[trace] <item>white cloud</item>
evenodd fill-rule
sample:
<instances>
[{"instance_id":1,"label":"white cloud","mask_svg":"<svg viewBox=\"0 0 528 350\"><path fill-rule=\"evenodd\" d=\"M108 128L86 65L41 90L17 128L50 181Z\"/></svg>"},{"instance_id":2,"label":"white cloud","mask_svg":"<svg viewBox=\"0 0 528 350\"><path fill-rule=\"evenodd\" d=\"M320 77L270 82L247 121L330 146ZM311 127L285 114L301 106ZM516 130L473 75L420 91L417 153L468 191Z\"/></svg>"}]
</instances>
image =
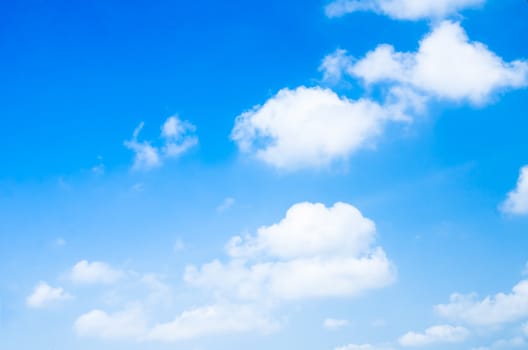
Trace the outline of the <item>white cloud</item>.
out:
<instances>
[{"instance_id":1,"label":"white cloud","mask_svg":"<svg viewBox=\"0 0 528 350\"><path fill-rule=\"evenodd\" d=\"M101 310L94 310L82 315L75 321L74 330L78 336L117 340L122 339L141 341L175 342L200 337L230 333L260 332L268 333L276 330L279 326L261 314L255 307L247 305L215 304L210 306L201 307L184 311L171 322L157 324L152 326L148 324L148 318L141 306L136 305L122 311L111 314Z\"/></svg>"},{"instance_id":2,"label":"white cloud","mask_svg":"<svg viewBox=\"0 0 528 350\"><path fill-rule=\"evenodd\" d=\"M444 21L437 26L421 41L418 51L414 53L398 52L390 45L381 45L362 59L347 67L347 73L362 79L368 84L381 83L393 83L409 87L435 98L453 101L469 101L474 104L482 104L487 102L494 93L506 89L525 87L528 83L528 62L521 60L506 62L490 50L482 43L469 41L468 37L459 23Z\"/></svg>"},{"instance_id":3,"label":"white cloud","mask_svg":"<svg viewBox=\"0 0 528 350\"><path fill-rule=\"evenodd\" d=\"M434 326L426 329L424 333L420 333L410 332L402 336L399 340L400 345L407 347L422 346L439 343L455 343L464 341L469 335L469 331L463 327L456 327L448 325L440 325L438 326Z\"/></svg>"},{"instance_id":4,"label":"white cloud","mask_svg":"<svg viewBox=\"0 0 528 350\"><path fill-rule=\"evenodd\" d=\"M81 284L110 284L115 282L123 276L123 272L119 270L114 269L107 264L102 262L89 262L85 260L82 260L75 265L72 269L70 274L70 278L74 283Z\"/></svg>"},{"instance_id":5,"label":"white cloud","mask_svg":"<svg viewBox=\"0 0 528 350\"><path fill-rule=\"evenodd\" d=\"M229 259L226 264L216 261L199 267L188 267L184 277L189 286L204 287L205 293L212 293L216 301L207 306L201 306L185 310L170 321L160 320L153 322L161 307L171 306L172 290L154 274L141 275L130 272L126 276L137 277L141 285L147 287L147 295L124 310L113 312L96 309L82 315L74 323L75 332L80 336L108 339L128 339L138 341L174 342L213 335L249 332L269 333L278 329L280 325L270 314L281 302L306 298L341 296L350 297L366 291L386 286L396 279L395 269L381 248L375 245L376 228L373 222L365 217L353 206L340 202L328 208L321 204L300 203L291 207L284 218L275 225L261 227L255 236L232 238L226 247ZM105 264L82 261L74 267L79 279L85 282L102 281L101 271L115 271ZM347 321L327 319L325 323L327 327L334 328L345 326ZM140 290L137 283L132 283L133 288ZM109 282L114 279L103 280Z\"/></svg>"},{"instance_id":6,"label":"white cloud","mask_svg":"<svg viewBox=\"0 0 528 350\"><path fill-rule=\"evenodd\" d=\"M55 288L51 286L44 282L40 282L35 288L31 295L28 296L26 300L26 306L33 308L42 308L50 305L55 303L71 299L73 297L65 292L63 288Z\"/></svg>"},{"instance_id":7,"label":"white cloud","mask_svg":"<svg viewBox=\"0 0 528 350\"><path fill-rule=\"evenodd\" d=\"M528 323L526 323L524 324L522 329L524 334L527 336L528 336Z\"/></svg>"},{"instance_id":8,"label":"white cloud","mask_svg":"<svg viewBox=\"0 0 528 350\"><path fill-rule=\"evenodd\" d=\"M124 143L126 147L134 151L135 155L133 166L133 169L138 170L149 170L153 168L157 167L161 165L161 161L158 149L154 147L148 142L140 142L137 140L140 132L144 126L143 121L134 131L132 139Z\"/></svg>"},{"instance_id":9,"label":"white cloud","mask_svg":"<svg viewBox=\"0 0 528 350\"><path fill-rule=\"evenodd\" d=\"M505 90L528 86L528 60L505 61L481 43L470 41L460 24L455 22L443 21L424 37L416 52L398 52L390 45L381 45L359 60L355 60L340 49L324 58L320 68L326 81L335 82L340 80L344 74L361 79L367 85L382 84L384 93L382 104L366 98L354 100L339 96L329 89L318 87L299 87L293 90L283 89L264 103L238 116L231 135L241 151L279 169L288 170L323 167L337 161L343 161L359 150L374 146L376 139L389 121L410 121L412 116L425 112L428 100L434 99L455 102L468 102L475 105L487 104L496 94Z\"/></svg>"},{"instance_id":10,"label":"white cloud","mask_svg":"<svg viewBox=\"0 0 528 350\"><path fill-rule=\"evenodd\" d=\"M162 149L163 153L166 157L175 157L179 156L187 151L192 147L198 144L198 138L192 134L197 129L194 125L187 121L182 121L176 116L172 116L166 120L162 127L162 136L165 140L165 144Z\"/></svg>"},{"instance_id":11,"label":"white cloud","mask_svg":"<svg viewBox=\"0 0 528 350\"><path fill-rule=\"evenodd\" d=\"M507 194L507 198L500 208L504 213L519 215L524 215L528 214L528 166L521 167L521 169L516 188ZM527 265L527 272L528 270L528 263Z\"/></svg>"},{"instance_id":12,"label":"white cloud","mask_svg":"<svg viewBox=\"0 0 528 350\"><path fill-rule=\"evenodd\" d=\"M347 51L342 49L337 49L334 53L327 55L323 60L319 68L319 71L323 72L323 80L330 82L337 82L341 80L345 71L351 66L353 61L351 57L347 55Z\"/></svg>"},{"instance_id":13,"label":"white cloud","mask_svg":"<svg viewBox=\"0 0 528 350\"><path fill-rule=\"evenodd\" d=\"M185 279L189 284L207 289L226 296L249 300L274 301L327 297L351 297L372 289L382 288L392 283L396 277L395 270L382 248L373 246L376 232L374 223L365 217L353 206L343 203L338 203L328 209L322 204L300 203L291 207L282 221L277 224L260 228L254 237L233 237L226 247L231 259L226 264L216 260L199 268L192 266L186 268Z\"/></svg>"},{"instance_id":14,"label":"white cloud","mask_svg":"<svg viewBox=\"0 0 528 350\"><path fill-rule=\"evenodd\" d=\"M499 293L494 296L490 296L478 301L476 295L472 294L468 295L454 294L451 296L449 304L437 305L435 308L440 315L451 319L465 322L469 324L480 326L495 326L515 321L521 320L528 317L528 279L518 283L509 294Z\"/></svg>"},{"instance_id":15,"label":"white cloud","mask_svg":"<svg viewBox=\"0 0 528 350\"><path fill-rule=\"evenodd\" d=\"M148 141L138 142L138 136L144 126L143 121L134 131L132 139L124 143L126 147L134 151L135 155L133 167L134 170L149 170L162 165L164 159L177 157L188 151L189 149L198 144L198 139L194 134L196 127L188 121L181 120L176 116L170 116L164 123L161 128L161 137L163 140L163 145L159 147L153 145Z\"/></svg>"},{"instance_id":16,"label":"white cloud","mask_svg":"<svg viewBox=\"0 0 528 350\"><path fill-rule=\"evenodd\" d=\"M280 169L292 170L325 166L335 161L347 159L354 152L373 144L375 138L381 133L385 123L389 120L401 119L402 112L395 109L401 106L383 106L366 98L354 101L338 96L330 89L299 87L295 90L283 89L261 106L257 106L237 117L231 136L242 152L247 153L268 164Z\"/></svg>"},{"instance_id":17,"label":"white cloud","mask_svg":"<svg viewBox=\"0 0 528 350\"><path fill-rule=\"evenodd\" d=\"M376 235L375 223L371 220L364 217L358 209L348 204L339 202L329 208L320 203L303 202L294 205L286 212L286 216L278 223L270 226L264 226L259 228L255 237L249 236L244 238L237 236L231 239L227 247L229 255L236 258L253 256L257 254L265 254L283 259L304 258L319 256L335 257L340 256L357 256L369 251Z\"/></svg>"},{"instance_id":18,"label":"white cloud","mask_svg":"<svg viewBox=\"0 0 528 350\"><path fill-rule=\"evenodd\" d=\"M362 11L371 11L388 16L394 19L406 20L433 19L443 18L450 15L455 14L466 8L477 7L484 4L485 0L334 0L325 7L325 12L328 17L339 17L353 12Z\"/></svg>"},{"instance_id":19,"label":"white cloud","mask_svg":"<svg viewBox=\"0 0 528 350\"><path fill-rule=\"evenodd\" d=\"M135 339L139 340L145 336L147 332L147 323L142 310L138 307L131 307L130 309L116 313L110 314L100 310L94 310L82 315L75 321L74 328L77 335L83 337L91 337L107 339Z\"/></svg>"},{"instance_id":20,"label":"white cloud","mask_svg":"<svg viewBox=\"0 0 528 350\"><path fill-rule=\"evenodd\" d=\"M223 212L229 209L234 205L236 201L234 198L230 197L227 197L216 207L217 212Z\"/></svg>"},{"instance_id":21,"label":"white cloud","mask_svg":"<svg viewBox=\"0 0 528 350\"><path fill-rule=\"evenodd\" d=\"M253 306L243 305L216 304L211 306L201 307L184 312L171 322L157 325L152 328L148 335L148 339L160 341L171 342L224 333L241 333L255 331L267 333L275 330L278 326L267 318L262 316Z\"/></svg>"},{"instance_id":22,"label":"white cloud","mask_svg":"<svg viewBox=\"0 0 528 350\"><path fill-rule=\"evenodd\" d=\"M347 320L343 319L326 318L323 323L324 328L328 329L329 330L336 330L347 326L351 323Z\"/></svg>"}]
</instances>

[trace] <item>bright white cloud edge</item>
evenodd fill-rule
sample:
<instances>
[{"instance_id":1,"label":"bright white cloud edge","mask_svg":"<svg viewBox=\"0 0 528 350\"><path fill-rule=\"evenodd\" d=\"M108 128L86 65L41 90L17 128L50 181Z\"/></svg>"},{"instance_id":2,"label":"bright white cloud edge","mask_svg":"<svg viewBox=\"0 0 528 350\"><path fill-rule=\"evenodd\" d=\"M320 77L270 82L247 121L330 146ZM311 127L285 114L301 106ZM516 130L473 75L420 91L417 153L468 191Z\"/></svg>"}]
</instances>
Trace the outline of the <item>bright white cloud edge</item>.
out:
<instances>
[{"instance_id":1,"label":"bright white cloud edge","mask_svg":"<svg viewBox=\"0 0 528 350\"><path fill-rule=\"evenodd\" d=\"M384 84L408 88L425 97L456 102L467 101L474 105L482 105L490 102L497 92L528 86L528 61L524 60L505 61L481 43L470 41L460 23L444 21L433 27L433 30L422 39L417 52L397 52L392 45L383 44L356 61L340 49L324 58L320 68L326 80L339 80L343 74L362 79L367 85Z\"/></svg>"},{"instance_id":2,"label":"bright white cloud edge","mask_svg":"<svg viewBox=\"0 0 528 350\"><path fill-rule=\"evenodd\" d=\"M516 188L508 193L506 200L502 203L500 207L501 211L508 214L517 215L528 215L528 165L521 168ZM528 270L528 263L527 265L527 272Z\"/></svg>"},{"instance_id":3,"label":"bright white cloud edge","mask_svg":"<svg viewBox=\"0 0 528 350\"><path fill-rule=\"evenodd\" d=\"M438 314L449 319L467 323L476 326L485 326L489 327L498 326L528 318L528 280L523 280L513 287L511 293L499 293L494 296L488 296L479 300L476 294L465 295L456 293L451 295L449 303L437 305L435 309Z\"/></svg>"},{"instance_id":4,"label":"bright white cloud edge","mask_svg":"<svg viewBox=\"0 0 528 350\"><path fill-rule=\"evenodd\" d=\"M328 17L339 17L351 13L361 11L370 11L390 17L394 19L403 20L440 19L457 13L464 9L478 7L484 4L486 0L334 0L325 6L325 12Z\"/></svg>"}]
</instances>

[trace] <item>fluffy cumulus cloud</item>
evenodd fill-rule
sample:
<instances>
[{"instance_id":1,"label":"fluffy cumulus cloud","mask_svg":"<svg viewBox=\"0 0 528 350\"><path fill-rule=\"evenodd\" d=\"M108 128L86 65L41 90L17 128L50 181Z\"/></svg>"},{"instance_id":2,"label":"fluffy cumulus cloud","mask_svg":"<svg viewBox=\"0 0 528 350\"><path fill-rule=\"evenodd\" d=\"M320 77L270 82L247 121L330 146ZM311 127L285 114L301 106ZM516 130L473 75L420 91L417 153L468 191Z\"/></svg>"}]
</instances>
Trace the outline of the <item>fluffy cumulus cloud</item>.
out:
<instances>
[{"instance_id":1,"label":"fluffy cumulus cloud","mask_svg":"<svg viewBox=\"0 0 528 350\"><path fill-rule=\"evenodd\" d=\"M485 3L485 0L334 0L325 7L325 12L328 17L339 17L349 13L360 11L370 11L388 16L395 19L406 20L433 19L443 18L456 13L466 8L477 7Z\"/></svg>"},{"instance_id":2,"label":"fluffy cumulus cloud","mask_svg":"<svg viewBox=\"0 0 528 350\"><path fill-rule=\"evenodd\" d=\"M89 262L85 260L82 260L73 267L70 274L70 279L77 284L110 284L116 282L123 276L123 272L114 268L103 262Z\"/></svg>"},{"instance_id":3,"label":"fluffy cumulus cloud","mask_svg":"<svg viewBox=\"0 0 528 350\"><path fill-rule=\"evenodd\" d=\"M131 140L125 141L125 146L134 152L135 156L134 158L133 169L138 170L149 170L161 166L164 159L178 157L194 146L198 144L198 139L195 135L196 127L188 121L181 120L176 116L170 116L164 123L161 128L161 133L162 145L158 146L153 146L151 142L138 140L139 135L144 126L143 122L135 129Z\"/></svg>"},{"instance_id":4,"label":"fluffy cumulus cloud","mask_svg":"<svg viewBox=\"0 0 528 350\"><path fill-rule=\"evenodd\" d=\"M427 329L422 333L410 332L402 336L399 340L399 344L406 347L413 347L429 345L439 343L455 343L464 341L469 336L469 331L463 327L456 327L448 325L440 325L438 326L434 326Z\"/></svg>"},{"instance_id":5,"label":"fluffy cumulus cloud","mask_svg":"<svg viewBox=\"0 0 528 350\"><path fill-rule=\"evenodd\" d=\"M347 74L361 79L368 85L383 83L406 87L414 90L419 94L434 98L456 102L465 101L478 105L484 104L498 91L523 87L528 84L528 62L524 60L507 62L488 49L484 44L470 41L459 23L444 21L438 25L420 42L419 49L415 52L397 52L391 45L382 44L359 60L355 62L340 49L323 60L322 69L327 79L338 74L339 68L344 69Z\"/></svg>"},{"instance_id":6,"label":"fluffy cumulus cloud","mask_svg":"<svg viewBox=\"0 0 528 350\"><path fill-rule=\"evenodd\" d=\"M386 121L403 118L399 104L384 106L367 99L351 100L344 97L340 97L331 90L318 87L300 87L294 90L283 89L261 106L257 106L237 117L231 136L241 151L252 155L268 164L280 169L290 170L294 169L325 166L334 161L347 159L353 152L373 144L375 137L380 134Z\"/></svg>"},{"instance_id":7,"label":"fluffy cumulus cloud","mask_svg":"<svg viewBox=\"0 0 528 350\"><path fill-rule=\"evenodd\" d=\"M528 215L528 166L525 166L521 169L516 188L509 193L508 192L507 198L501 206L501 210L505 213L517 215ZM528 263L527 265L527 272L528 270Z\"/></svg>"},{"instance_id":8,"label":"fluffy cumulus cloud","mask_svg":"<svg viewBox=\"0 0 528 350\"><path fill-rule=\"evenodd\" d=\"M186 269L185 280L191 285L214 291L222 296L246 300L275 302L308 298L337 297L352 297L369 290L385 287L395 281L395 270L382 248L374 245L376 232L374 223L365 217L353 206L343 203L338 203L328 209L323 204L299 203L289 209L284 219L275 225L261 227L254 236L232 238L226 248L231 259L225 263L216 260L200 267L190 266Z\"/></svg>"},{"instance_id":9,"label":"fluffy cumulus cloud","mask_svg":"<svg viewBox=\"0 0 528 350\"><path fill-rule=\"evenodd\" d=\"M442 316L455 320L478 326L495 326L528 318L528 280L523 280L515 286L509 294L499 293L494 296L489 296L479 301L476 295L472 294L468 295L453 294L450 299L450 303L435 306L436 311Z\"/></svg>"},{"instance_id":10,"label":"fluffy cumulus cloud","mask_svg":"<svg viewBox=\"0 0 528 350\"><path fill-rule=\"evenodd\" d=\"M73 297L65 292L63 288L57 287L53 287L44 282L40 282L35 288L33 292L26 298L26 305L31 308L41 308L46 307L52 304L71 299Z\"/></svg>"},{"instance_id":11,"label":"fluffy cumulus cloud","mask_svg":"<svg viewBox=\"0 0 528 350\"><path fill-rule=\"evenodd\" d=\"M225 264L217 260L199 267L188 266L184 275L187 287L203 289L207 295L211 293L216 301L208 305L185 310L171 320L155 321L159 316L160 299L167 299L171 291L154 275L138 275L131 272L126 276L139 278L140 283L148 287L148 295L119 311L108 312L100 309L91 310L77 318L73 327L78 336L120 340L124 339L140 341L172 342L227 333L257 332L266 334L281 328L272 313L284 302L308 298L352 297L369 290L385 287L396 279L395 269L381 247L375 245L376 229L374 222L363 216L359 210L347 203L337 203L331 207L312 203L300 203L291 207L280 222L259 228L254 236L234 237L225 245L229 259ZM82 260L71 270L75 281L85 283L111 283L119 274L108 273L114 270L104 263L91 263ZM333 330L347 325L347 320L327 319L324 326Z\"/></svg>"}]
</instances>

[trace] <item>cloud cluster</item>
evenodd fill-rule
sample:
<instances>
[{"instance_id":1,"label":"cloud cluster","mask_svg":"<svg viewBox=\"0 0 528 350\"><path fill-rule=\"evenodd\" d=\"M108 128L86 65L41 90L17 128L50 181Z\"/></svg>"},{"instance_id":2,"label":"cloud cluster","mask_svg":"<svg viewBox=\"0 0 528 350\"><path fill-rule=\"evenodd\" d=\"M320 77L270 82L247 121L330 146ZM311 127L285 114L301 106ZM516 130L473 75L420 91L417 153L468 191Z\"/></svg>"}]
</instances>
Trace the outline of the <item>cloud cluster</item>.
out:
<instances>
[{"instance_id":1,"label":"cloud cluster","mask_svg":"<svg viewBox=\"0 0 528 350\"><path fill-rule=\"evenodd\" d=\"M159 147L153 146L149 141L138 141L139 135L144 126L143 122L135 129L131 140L125 141L125 146L134 152L135 156L134 158L133 169L138 170L149 170L161 166L164 159L178 157L194 146L198 144L198 139L195 135L196 127L188 121L184 121L175 116L170 116L164 123L161 128L161 137L163 141L163 145Z\"/></svg>"},{"instance_id":2,"label":"cloud cluster","mask_svg":"<svg viewBox=\"0 0 528 350\"><path fill-rule=\"evenodd\" d=\"M325 12L328 17L339 17L351 13L361 11L369 11L388 16L394 19L405 20L435 19L444 18L450 15L455 14L466 8L478 7L484 4L485 0L335 0L325 6Z\"/></svg>"},{"instance_id":3,"label":"cloud cluster","mask_svg":"<svg viewBox=\"0 0 528 350\"><path fill-rule=\"evenodd\" d=\"M507 194L507 198L499 208L505 213L516 215L524 215L528 214L528 166L521 167L521 169L516 188Z\"/></svg>"},{"instance_id":4,"label":"cloud cluster","mask_svg":"<svg viewBox=\"0 0 528 350\"><path fill-rule=\"evenodd\" d=\"M504 330L503 325L513 324L517 335L512 338L500 338L488 346L475 348L471 350L483 350L500 349L521 348L526 345L526 338L528 339L528 291L528 280L522 280L514 287L510 293L500 293L480 299L476 294L463 295L459 294L452 294L448 304L441 304L434 307L437 314L442 317L458 323L462 323L467 326L439 325L431 327L422 332L409 332L401 336L397 341L397 346L389 344L389 348L400 347L420 347L465 342L471 334L478 336L489 335L498 330ZM356 345L352 344L343 347L339 347L334 350L371 350L386 349L386 347L367 344L363 345ZM519 335L520 331L524 336Z\"/></svg>"},{"instance_id":5,"label":"cloud cluster","mask_svg":"<svg viewBox=\"0 0 528 350\"><path fill-rule=\"evenodd\" d=\"M343 50L338 50L323 60L322 68L326 79L335 79L344 73L362 80L366 85L385 84L403 86L413 89L419 94L438 99L456 102L468 101L473 104L480 105L487 103L496 92L504 90L523 87L528 84L528 62L523 60L507 62L488 49L484 44L470 41L460 24L455 22L443 21L421 40L417 52L397 52L392 45L382 44L355 63Z\"/></svg>"},{"instance_id":6,"label":"cloud cluster","mask_svg":"<svg viewBox=\"0 0 528 350\"><path fill-rule=\"evenodd\" d=\"M499 293L494 296L489 296L479 301L475 294L466 295L456 294L451 295L449 304L442 304L435 307L436 311L442 316L450 319L464 322L471 325L480 326L496 326L528 318L528 280L524 280L515 285L510 294Z\"/></svg>"},{"instance_id":7,"label":"cloud cluster","mask_svg":"<svg viewBox=\"0 0 528 350\"><path fill-rule=\"evenodd\" d=\"M65 292L63 288L57 287L53 287L45 282L39 282L33 291L26 299L26 305L31 308L41 308L46 307L52 304L67 300L72 299L72 296Z\"/></svg>"},{"instance_id":8,"label":"cloud cluster","mask_svg":"<svg viewBox=\"0 0 528 350\"><path fill-rule=\"evenodd\" d=\"M459 23L450 21L441 21L420 42L416 52L398 52L392 45L382 44L359 60L349 57L345 50L339 49L324 58L320 67L324 81L334 83L348 77L362 81L367 88L378 87L382 92L381 102L366 98L353 100L338 95L328 88L316 87L299 87L295 89L283 89L265 102L238 116L231 134L240 151L281 170L294 170L325 167L337 161L347 160L351 155L359 150L373 146L389 122L411 121L426 110L429 101L436 100L458 103L466 102L479 106L488 103L499 93L506 90L528 86L528 60L505 61L482 43L471 41Z\"/></svg>"},{"instance_id":9,"label":"cloud cluster","mask_svg":"<svg viewBox=\"0 0 528 350\"><path fill-rule=\"evenodd\" d=\"M185 279L190 285L214 291L222 296L244 300L276 302L309 298L340 297L354 297L368 290L381 288L391 284L396 278L395 270L382 248L373 245L376 233L374 223L365 217L354 207L345 203L337 203L329 209L322 204L300 203L291 207L286 213L286 217L277 224L261 227L254 236L232 238L226 247L230 260L226 263L216 260L200 267L190 266L186 268Z\"/></svg>"},{"instance_id":10,"label":"cloud cluster","mask_svg":"<svg viewBox=\"0 0 528 350\"><path fill-rule=\"evenodd\" d=\"M352 205L339 202L330 207L317 203L304 202L293 205L279 222L258 228L254 235L232 237L226 245L227 260L217 259L200 266L188 265L183 276L186 286L202 290L213 295L215 302L208 305L188 308L168 320L154 321L150 309L158 300L171 298L171 290L153 275L143 275L138 279L150 290L142 302L135 301L116 311L94 309L79 316L73 325L76 335L83 337L170 342L226 333L258 332L267 333L279 329L279 323L269 314L279 305L304 299L356 297L366 292L386 287L396 280L396 269L382 248L376 244L376 225ZM278 169L289 170L323 167L338 161L344 161L357 151L373 146L388 123L412 121L415 115L424 111L430 99L477 105L486 104L500 91L528 86L528 60L506 61L481 43L471 41L458 22L437 21L432 30L420 42L416 52L398 52L392 45L382 44L357 61L341 48L324 58L320 68L325 82L336 83L347 77L360 80L368 89L379 86L383 96L379 102L371 98L349 99L327 88L302 86L294 89L283 89L266 101L241 114L236 118L231 137L240 150ZM528 280L516 285L510 294L501 293L481 299L474 295L453 294L448 304L438 305L434 308L440 316L472 326L499 326L507 323L525 321L528 316ZM482 5L486 0L336 0L326 5L326 15L334 17L357 11L371 11L397 19L443 19L464 9ZM178 157L197 144L196 126L173 115L162 124L159 145L138 139L144 124L138 126L125 146L134 152L134 169L147 170L161 166L165 159ZM437 325L420 332L407 332L396 341L402 347L418 347L436 344L463 342L471 332L462 326ZM70 270L70 281L77 285L98 284L107 285L115 283L129 275L104 263L82 260ZM517 186L501 207L504 212L528 215L528 165L521 170ZM54 288L41 281L26 300L27 307L38 308L73 298L61 288ZM350 344L334 350L389 350L391 345ZM347 320L328 318L322 326L334 330L349 325ZM220 213L232 207L236 200L228 197L216 208ZM492 347L524 345L524 338L518 337ZM102 165L93 169L96 174L105 171ZM521 329L528 337L528 323ZM174 249L183 248L181 241Z\"/></svg>"},{"instance_id":11,"label":"cloud cluster","mask_svg":"<svg viewBox=\"0 0 528 350\"><path fill-rule=\"evenodd\" d=\"M386 122L390 120L401 119L403 114L398 105L383 106L378 103L368 99L351 100L339 96L331 90L318 87L299 87L293 90L283 89L261 106L257 106L237 117L231 136L242 152L247 153L266 163L279 169L292 170L326 166L337 160L345 160L354 152L373 144L375 139L381 132Z\"/></svg>"},{"instance_id":12,"label":"cloud cluster","mask_svg":"<svg viewBox=\"0 0 528 350\"><path fill-rule=\"evenodd\" d=\"M408 332L399 339L399 344L406 347L420 347L422 346L440 343L456 343L464 341L469 336L469 331L463 327L456 327L448 325L441 325L435 326L426 329L424 333Z\"/></svg>"},{"instance_id":13,"label":"cloud cluster","mask_svg":"<svg viewBox=\"0 0 528 350\"><path fill-rule=\"evenodd\" d=\"M277 330L281 325L270 315L281 303L308 298L353 297L369 290L385 287L396 279L395 269L381 247L375 245L376 231L374 222L364 217L358 209L346 203L337 203L331 207L316 203L299 203L292 206L278 223L260 227L254 236L234 237L225 245L229 259L225 264L217 260L199 267L188 266L183 278L189 287L202 289L216 299L214 303L185 310L169 321L152 322L150 297L145 298L145 302L135 302L119 311L112 312L96 309L81 315L73 326L78 336L110 339L129 339L144 341L174 342L193 338L226 333L256 332L267 333ZM111 282L109 271L115 271L106 264L81 261L72 269L83 282ZM166 296L166 288L150 275L141 277L141 281ZM346 325L348 321L327 319L324 327L335 329Z\"/></svg>"}]
</instances>

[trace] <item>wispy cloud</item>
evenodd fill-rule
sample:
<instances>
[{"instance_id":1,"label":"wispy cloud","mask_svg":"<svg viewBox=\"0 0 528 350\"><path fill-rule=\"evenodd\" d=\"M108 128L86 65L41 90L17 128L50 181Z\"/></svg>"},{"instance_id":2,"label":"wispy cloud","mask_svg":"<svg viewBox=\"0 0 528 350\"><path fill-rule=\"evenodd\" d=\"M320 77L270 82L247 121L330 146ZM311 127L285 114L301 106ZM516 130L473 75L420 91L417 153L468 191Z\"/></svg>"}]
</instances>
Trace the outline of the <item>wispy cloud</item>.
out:
<instances>
[{"instance_id":1,"label":"wispy cloud","mask_svg":"<svg viewBox=\"0 0 528 350\"><path fill-rule=\"evenodd\" d=\"M143 121L134 131L132 139L124 143L126 147L133 151L135 155L133 166L133 170L149 170L161 166L164 160L170 158L176 158L188 151L189 149L198 144L198 139L194 134L196 127L189 122L180 120L177 116L170 116L164 123L161 128L161 134L162 144L158 147L147 141L138 141L139 134L144 127Z\"/></svg>"},{"instance_id":2,"label":"wispy cloud","mask_svg":"<svg viewBox=\"0 0 528 350\"><path fill-rule=\"evenodd\" d=\"M458 12L466 8L470 8L479 6L485 3L485 0L389 0L334 0L325 7L325 12L328 17L339 17L351 13L361 11L370 11L388 16L394 19L405 20L436 19L440 19Z\"/></svg>"},{"instance_id":3,"label":"wispy cloud","mask_svg":"<svg viewBox=\"0 0 528 350\"><path fill-rule=\"evenodd\" d=\"M427 329L422 333L410 332L402 336L399 340L400 345L407 347L420 347L433 344L442 343L456 343L464 341L469 335L469 331L463 327L456 327L449 325L440 325L438 326L434 326Z\"/></svg>"},{"instance_id":4,"label":"wispy cloud","mask_svg":"<svg viewBox=\"0 0 528 350\"><path fill-rule=\"evenodd\" d=\"M217 212L224 212L232 207L235 203L236 202L234 198L230 197L226 197L216 208Z\"/></svg>"}]
</instances>

